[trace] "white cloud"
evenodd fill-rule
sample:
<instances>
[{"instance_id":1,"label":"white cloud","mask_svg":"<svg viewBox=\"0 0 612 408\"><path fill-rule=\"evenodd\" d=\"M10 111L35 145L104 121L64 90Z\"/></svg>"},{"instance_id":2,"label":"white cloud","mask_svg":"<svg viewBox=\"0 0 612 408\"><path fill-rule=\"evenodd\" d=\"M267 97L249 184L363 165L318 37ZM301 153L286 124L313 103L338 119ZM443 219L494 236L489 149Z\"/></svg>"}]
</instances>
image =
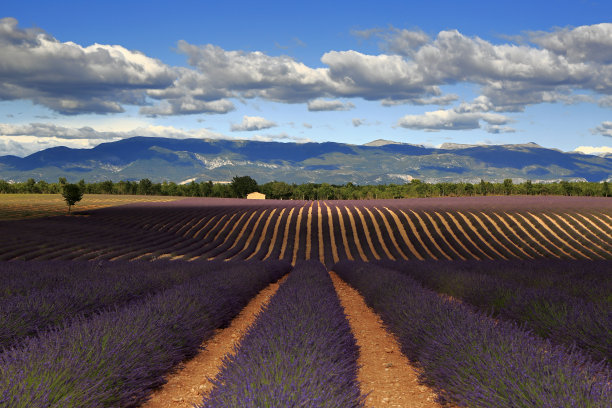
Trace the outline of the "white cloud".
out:
<instances>
[{"instance_id":1,"label":"white cloud","mask_svg":"<svg viewBox=\"0 0 612 408\"><path fill-rule=\"evenodd\" d=\"M312 127L312 124L304 122L302 125L303 127L308 129L312 129L313 125Z\"/></svg>"},{"instance_id":2,"label":"white cloud","mask_svg":"<svg viewBox=\"0 0 612 408\"><path fill-rule=\"evenodd\" d=\"M350 102L343 103L342 101L338 100L330 100L316 99L308 102L308 111L345 111L353 109L356 106Z\"/></svg>"},{"instance_id":3,"label":"white cloud","mask_svg":"<svg viewBox=\"0 0 612 408\"><path fill-rule=\"evenodd\" d=\"M246 98L260 97L269 100L285 102L302 102L324 94L332 85L326 70L321 68L311 68L287 56L272 57L260 52L228 51L213 45L196 46L180 40L177 48L188 57L188 63L197 69L196 73L183 74L171 89L151 96L156 97L166 97L169 91L175 95L194 94L200 99L239 96Z\"/></svg>"},{"instance_id":4,"label":"white cloud","mask_svg":"<svg viewBox=\"0 0 612 408\"><path fill-rule=\"evenodd\" d=\"M510 128L504 128L499 126L509 123L511 119L501 114L482 111L466 106L462 109L455 109L431 111L420 115L407 115L399 119L398 126L410 129L415 129L428 131L451 130L468 130L481 128L481 121L488 125L485 129L491 133L508 132L513 130Z\"/></svg>"},{"instance_id":5,"label":"white cloud","mask_svg":"<svg viewBox=\"0 0 612 408\"><path fill-rule=\"evenodd\" d=\"M87 112L104 113L123 111L122 104L144 104L144 90L156 88L164 88L170 85L176 76L172 69L161 62L136 51L129 50L119 45L94 44L86 47L70 42L61 42L39 29L21 29L17 27L17 20L13 18L2 18L0 22L0 54L2 58L0 65L0 100L28 99L64 114L75 114Z\"/></svg>"},{"instance_id":6,"label":"white cloud","mask_svg":"<svg viewBox=\"0 0 612 408\"><path fill-rule=\"evenodd\" d=\"M352 123L354 127L358 127L364 124L364 120L357 118L353 118L352 121Z\"/></svg>"},{"instance_id":7,"label":"white cloud","mask_svg":"<svg viewBox=\"0 0 612 408\"><path fill-rule=\"evenodd\" d=\"M505 43L495 44L477 37L467 36L456 30L444 30L431 37L418 29L379 28L352 32L362 38L376 38L382 41L383 54L370 55L354 50L330 50L321 56L322 67L314 68L287 56L271 56L259 51L226 50L211 44L199 46L179 41L177 47L191 67L170 67L158 60L118 45L95 44L84 46L71 42L61 42L41 29L21 29L14 18L0 19L0 100L27 99L64 114L123 112L125 104L138 105L144 115L159 116L208 113L223 114L235 109L232 99L260 98L283 103L308 103L309 110L346 110L354 107L350 102L342 103L337 98L360 98L379 101L385 106L404 104L444 106L455 101L457 95L442 95L441 86L465 83L479 85L482 96L487 98L490 112L517 112L532 104L561 102L569 103L598 101L602 106L609 106L612 93L612 24L608 23L531 33L522 41L508 39Z\"/></svg>"},{"instance_id":8,"label":"white cloud","mask_svg":"<svg viewBox=\"0 0 612 408\"><path fill-rule=\"evenodd\" d=\"M266 129L271 128L277 126L277 124L262 117L254 116L250 117L245 115L243 118L242 123L238 124L231 124L231 131L253 131Z\"/></svg>"},{"instance_id":9,"label":"white cloud","mask_svg":"<svg viewBox=\"0 0 612 408\"><path fill-rule=\"evenodd\" d=\"M487 125L485 128L488 133L498 134L501 133L515 133L516 131L515 129L507 126L493 125Z\"/></svg>"},{"instance_id":10,"label":"white cloud","mask_svg":"<svg viewBox=\"0 0 612 408\"><path fill-rule=\"evenodd\" d=\"M552 32L532 32L529 36L532 42L539 45L544 48L564 56L569 60L575 62L583 62L592 61L600 63L612 63L612 23L603 23L588 26L582 26L574 28L563 28L557 29Z\"/></svg>"},{"instance_id":11,"label":"white cloud","mask_svg":"<svg viewBox=\"0 0 612 408\"><path fill-rule=\"evenodd\" d=\"M591 133L605 136L612 137L612 121L604 121L600 125L593 129L591 129Z\"/></svg>"},{"instance_id":12,"label":"white cloud","mask_svg":"<svg viewBox=\"0 0 612 408\"><path fill-rule=\"evenodd\" d=\"M205 101L197 100L188 95L184 97L168 99L157 105L144 107L140 108L140 113L144 114L151 117L162 116L185 114L199 114L203 113L210 114L223 114L235 110L235 106L231 101L224 99L209 101Z\"/></svg>"},{"instance_id":13,"label":"white cloud","mask_svg":"<svg viewBox=\"0 0 612 408\"><path fill-rule=\"evenodd\" d=\"M579 146L573 151L585 154L605 156L608 155L612 155L612 147L608 146Z\"/></svg>"}]
</instances>

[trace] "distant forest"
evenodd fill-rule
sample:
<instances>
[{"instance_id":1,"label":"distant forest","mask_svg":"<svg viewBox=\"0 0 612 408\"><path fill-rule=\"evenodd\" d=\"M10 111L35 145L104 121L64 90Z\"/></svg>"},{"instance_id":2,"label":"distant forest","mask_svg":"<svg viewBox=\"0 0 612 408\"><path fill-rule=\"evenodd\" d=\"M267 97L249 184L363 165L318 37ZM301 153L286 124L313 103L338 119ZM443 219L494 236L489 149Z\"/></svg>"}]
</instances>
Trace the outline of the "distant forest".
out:
<instances>
[{"instance_id":1,"label":"distant forest","mask_svg":"<svg viewBox=\"0 0 612 408\"><path fill-rule=\"evenodd\" d=\"M108 181L88 183L81 179L77 184L85 194L152 195L198 197L221 197L228 198L245 197L249 192L258 191L264 194L270 199L329 200L338 199L393 199L417 197L469 196L504 195L553 195L576 196L612 196L612 190L608 182L573 182L565 181L546 183L534 183L530 181L515 183L509 178L500 183L494 183L483 180L479 183L425 183L415 179L405 184L357 185L350 183L339 185L308 183L298 185L275 181L259 185L249 176L236 176L231 183L195 182L184 184L177 184L173 182L152 183L148 178L137 181L122 181L116 182ZM32 179L18 183L10 183L0 179L0 193L26 193L55 194L60 193L67 182L62 176L56 184Z\"/></svg>"}]
</instances>

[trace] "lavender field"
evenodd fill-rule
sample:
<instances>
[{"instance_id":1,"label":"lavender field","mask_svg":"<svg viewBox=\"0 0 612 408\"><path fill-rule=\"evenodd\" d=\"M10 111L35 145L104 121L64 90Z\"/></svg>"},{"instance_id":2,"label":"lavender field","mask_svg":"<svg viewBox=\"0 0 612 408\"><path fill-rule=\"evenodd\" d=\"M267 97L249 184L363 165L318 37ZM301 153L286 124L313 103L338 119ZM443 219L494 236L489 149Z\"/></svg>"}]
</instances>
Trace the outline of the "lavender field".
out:
<instances>
[{"instance_id":1,"label":"lavender field","mask_svg":"<svg viewBox=\"0 0 612 408\"><path fill-rule=\"evenodd\" d=\"M359 349L328 274L332 271L351 286L379 316L419 375L420 384L434 390L438 404L465 407L612 407L612 208L609 199L580 197L512 197L497 197L352 201L287 201L190 198L172 202L140 203L79 212L75 215L0 222L0 407L139 407L219 330L225 328L258 292L287 275L267 305L263 307L232 354L227 355L209 393L200 402L200 407L365 407L373 385L359 383Z\"/></svg>"}]
</instances>

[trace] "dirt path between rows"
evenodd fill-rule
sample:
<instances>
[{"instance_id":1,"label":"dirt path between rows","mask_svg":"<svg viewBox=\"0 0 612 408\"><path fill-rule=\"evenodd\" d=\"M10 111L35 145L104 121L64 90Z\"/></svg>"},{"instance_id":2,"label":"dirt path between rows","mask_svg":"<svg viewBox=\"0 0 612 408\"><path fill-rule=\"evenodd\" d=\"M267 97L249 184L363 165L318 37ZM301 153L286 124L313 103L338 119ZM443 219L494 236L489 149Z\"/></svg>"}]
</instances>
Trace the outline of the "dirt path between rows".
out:
<instances>
[{"instance_id":1,"label":"dirt path between rows","mask_svg":"<svg viewBox=\"0 0 612 408\"><path fill-rule=\"evenodd\" d=\"M212 338L203 344L205 348L192 359L186 362L182 368L168 378L168 382L152 394L151 399L141 406L141 408L186 408L202 402L205 395L212 390L212 383L206 378L213 378L219 373L222 357L233 352L234 346L240 342L247 329L254 321L257 314L276 292L281 283L287 279L288 274L279 281L271 284L258 293L238 315L227 328L219 330Z\"/></svg>"},{"instance_id":2,"label":"dirt path between rows","mask_svg":"<svg viewBox=\"0 0 612 408\"><path fill-rule=\"evenodd\" d=\"M399 345L395 338L384 329L380 317L371 309L367 306L361 295L338 277L334 272L329 272L360 350L358 362L360 367L358 377L363 395L369 392L366 402L366 407L421 408L428 408L441 407L435 400L435 394L431 389L418 383L416 371L410 364L407 358L401 354Z\"/></svg>"}]
</instances>

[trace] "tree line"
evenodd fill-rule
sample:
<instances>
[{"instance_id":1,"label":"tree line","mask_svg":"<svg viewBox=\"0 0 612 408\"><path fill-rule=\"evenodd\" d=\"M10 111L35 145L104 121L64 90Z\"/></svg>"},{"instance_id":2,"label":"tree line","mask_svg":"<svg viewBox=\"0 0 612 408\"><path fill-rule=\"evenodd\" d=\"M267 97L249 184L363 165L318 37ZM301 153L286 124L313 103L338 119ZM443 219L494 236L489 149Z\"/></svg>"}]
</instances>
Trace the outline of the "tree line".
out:
<instances>
[{"instance_id":1,"label":"tree line","mask_svg":"<svg viewBox=\"0 0 612 408\"><path fill-rule=\"evenodd\" d=\"M145 178L139 181L106 181L90 183L81 180L76 184L84 194L154 195L196 197L219 197L230 198L245 197L249 192L259 191L271 199L298 199L302 200L333 199L390 199L416 197L470 196L503 195L553 195L576 196L612 196L612 189L609 182L575 182L565 181L546 183L534 183L530 181L515 183L509 178L500 183L495 183L482 180L478 183L449 182L433 183L426 183L416 179L404 184L357 185L350 182L342 185L319 183L290 184L280 181L275 181L259 184L249 176L235 176L231 183L195 182L180 184L170 182L154 183ZM55 183L49 183L42 180L36 181L31 178L25 182L11 183L0 179L0 193L28 193L61 194L68 180L62 177Z\"/></svg>"}]
</instances>

